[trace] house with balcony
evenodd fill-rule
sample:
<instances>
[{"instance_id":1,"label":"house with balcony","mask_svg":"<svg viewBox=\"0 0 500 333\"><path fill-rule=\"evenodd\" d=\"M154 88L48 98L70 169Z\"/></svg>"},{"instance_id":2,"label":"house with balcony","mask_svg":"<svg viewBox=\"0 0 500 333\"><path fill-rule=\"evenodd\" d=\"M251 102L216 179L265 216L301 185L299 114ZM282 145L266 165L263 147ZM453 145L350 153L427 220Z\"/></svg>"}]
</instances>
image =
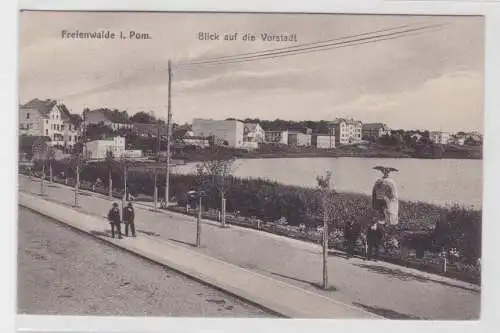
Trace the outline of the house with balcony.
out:
<instances>
[{"instance_id":1,"label":"house with balcony","mask_svg":"<svg viewBox=\"0 0 500 333\"><path fill-rule=\"evenodd\" d=\"M29 136L38 136L50 138L50 145L55 146L60 146L68 149L81 140L80 125L76 123L70 112L64 104L58 104L57 101L49 99L45 100L34 99L19 107L19 134Z\"/></svg>"},{"instance_id":2,"label":"house with balcony","mask_svg":"<svg viewBox=\"0 0 500 333\"><path fill-rule=\"evenodd\" d=\"M362 122L354 119L338 118L337 119L328 123L330 129L334 131L335 135L335 142L337 146L340 145L356 144L362 142L362 130L363 126Z\"/></svg>"}]
</instances>

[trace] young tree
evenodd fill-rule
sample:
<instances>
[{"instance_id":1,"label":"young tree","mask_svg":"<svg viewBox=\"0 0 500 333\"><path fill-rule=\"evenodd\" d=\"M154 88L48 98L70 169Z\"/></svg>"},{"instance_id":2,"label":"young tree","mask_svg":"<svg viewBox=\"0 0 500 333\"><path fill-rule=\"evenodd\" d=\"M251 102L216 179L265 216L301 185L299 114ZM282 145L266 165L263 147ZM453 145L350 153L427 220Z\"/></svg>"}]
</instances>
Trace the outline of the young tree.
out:
<instances>
[{"instance_id":1,"label":"young tree","mask_svg":"<svg viewBox=\"0 0 500 333\"><path fill-rule=\"evenodd\" d=\"M225 210L226 203L225 194L227 190L228 180L233 171L233 167L235 159L231 158L226 160L217 160L207 161L202 163L197 166L197 171L199 175L204 175L209 176L212 182L216 187L221 199L220 216L220 220L223 227L225 226L226 218L226 208Z\"/></svg>"},{"instance_id":2,"label":"young tree","mask_svg":"<svg viewBox=\"0 0 500 333\"><path fill-rule=\"evenodd\" d=\"M34 142L32 147L33 155L33 160L38 161L41 163L42 167L42 172L40 184L41 184L41 189L40 189L42 196L44 193L44 188L45 170L45 166L47 159L48 150L49 148L46 142L43 138L39 137Z\"/></svg>"},{"instance_id":3,"label":"young tree","mask_svg":"<svg viewBox=\"0 0 500 333\"><path fill-rule=\"evenodd\" d=\"M52 184L53 180L53 164L55 160L56 153L56 149L53 147L48 147L47 152L47 160L49 164L49 180Z\"/></svg>"},{"instance_id":4,"label":"young tree","mask_svg":"<svg viewBox=\"0 0 500 333\"><path fill-rule=\"evenodd\" d=\"M331 219L333 202L333 192L330 185L332 175L331 171L327 171L325 176L318 176L317 179L318 188L321 194L323 217L323 279L323 288L326 289L328 288L328 272L327 268L328 248L328 240L329 236L328 227L328 221Z\"/></svg>"}]
</instances>

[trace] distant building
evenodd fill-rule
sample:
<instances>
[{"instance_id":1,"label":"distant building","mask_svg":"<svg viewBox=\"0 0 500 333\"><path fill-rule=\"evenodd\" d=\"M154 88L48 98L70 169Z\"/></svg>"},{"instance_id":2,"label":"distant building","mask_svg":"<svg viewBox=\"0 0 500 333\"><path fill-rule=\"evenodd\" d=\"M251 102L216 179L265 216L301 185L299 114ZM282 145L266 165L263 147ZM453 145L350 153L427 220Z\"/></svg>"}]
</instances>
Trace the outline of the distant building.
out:
<instances>
[{"instance_id":1,"label":"distant building","mask_svg":"<svg viewBox=\"0 0 500 333\"><path fill-rule=\"evenodd\" d=\"M387 124L379 123L369 123L365 124L362 124L362 137L377 138L378 138L385 135L390 135L391 133L390 129L385 125Z\"/></svg>"},{"instance_id":2,"label":"distant building","mask_svg":"<svg viewBox=\"0 0 500 333\"><path fill-rule=\"evenodd\" d=\"M420 142L420 141L423 137L423 135L419 133L415 133L410 136L415 142Z\"/></svg>"},{"instance_id":3,"label":"distant building","mask_svg":"<svg viewBox=\"0 0 500 333\"><path fill-rule=\"evenodd\" d=\"M72 121L71 114L64 104L59 104L54 100L42 100L34 99L19 107L19 134L30 136L41 136L50 138L50 145L56 145L70 148L76 143L80 141L81 137L79 125Z\"/></svg>"},{"instance_id":4,"label":"distant building","mask_svg":"<svg viewBox=\"0 0 500 333\"><path fill-rule=\"evenodd\" d=\"M85 144L86 157L90 159L105 159L108 151L112 152L114 158L125 157L125 138L117 136L113 138L106 140L100 140L90 141Z\"/></svg>"},{"instance_id":5,"label":"distant building","mask_svg":"<svg viewBox=\"0 0 500 333\"><path fill-rule=\"evenodd\" d=\"M113 130L116 131L120 129L133 129L133 124L124 119L119 116L114 115L113 112L107 112L103 110L94 110L84 112L85 126L92 124L96 125L101 123L109 127Z\"/></svg>"},{"instance_id":6,"label":"distant building","mask_svg":"<svg viewBox=\"0 0 500 333\"><path fill-rule=\"evenodd\" d=\"M354 144L362 142L362 122L352 119L337 118L336 120L329 123L330 128L334 130L337 145L350 144Z\"/></svg>"},{"instance_id":7,"label":"distant building","mask_svg":"<svg viewBox=\"0 0 500 333\"><path fill-rule=\"evenodd\" d=\"M244 123L244 141L247 142L252 142L263 143L265 140L265 133L260 124L256 123Z\"/></svg>"},{"instance_id":8,"label":"distant building","mask_svg":"<svg viewBox=\"0 0 500 333\"><path fill-rule=\"evenodd\" d=\"M216 145L226 146L236 148L243 148L244 144L243 142L244 134L244 126L243 122L236 120L223 120L201 119L193 119L192 130L194 136L209 138L207 137L213 137Z\"/></svg>"},{"instance_id":9,"label":"distant building","mask_svg":"<svg viewBox=\"0 0 500 333\"><path fill-rule=\"evenodd\" d=\"M433 131L429 133L429 137L430 141L436 144L448 144L448 143L450 139L450 134L445 132L437 131Z\"/></svg>"},{"instance_id":10,"label":"distant building","mask_svg":"<svg viewBox=\"0 0 500 333\"><path fill-rule=\"evenodd\" d=\"M332 149L336 147L335 144L335 136L333 133L332 135L328 134L314 134L312 137L312 146L313 146L319 149Z\"/></svg>"},{"instance_id":11,"label":"distant building","mask_svg":"<svg viewBox=\"0 0 500 333\"><path fill-rule=\"evenodd\" d=\"M157 137L158 133L160 134L160 137L168 135L167 130L166 124L158 126L157 124L132 123L134 124L131 124L131 132L141 137L153 137L153 138Z\"/></svg>"},{"instance_id":12,"label":"distant building","mask_svg":"<svg viewBox=\"0 0 500 333\"><path fill-rule=\"evenodd\" d=\"M289 131L288 134L288 145L296 147L307 147L311 146L312 142L312 135L299 132Z\"/></svg>"},{"instance_id":13,"label":"distant building","mask_svg":"<svg viewBox=\"0 0 500 333\"><path fill-rule=\"evenodd\" d=\"M462 135L452 135L450 138L448 143L451 144L462 146L465 144L466 137Z\"/></svg>"},{"instance_id":14,"label":"distant building","mask_svg":"<svg viewBox=\"0 0 500 333\"><path fill-rule=\"evenodd\" d=\"M288 131L265 131L265 142L270 143L288 145Z\"/></svg>"}]
</instances>

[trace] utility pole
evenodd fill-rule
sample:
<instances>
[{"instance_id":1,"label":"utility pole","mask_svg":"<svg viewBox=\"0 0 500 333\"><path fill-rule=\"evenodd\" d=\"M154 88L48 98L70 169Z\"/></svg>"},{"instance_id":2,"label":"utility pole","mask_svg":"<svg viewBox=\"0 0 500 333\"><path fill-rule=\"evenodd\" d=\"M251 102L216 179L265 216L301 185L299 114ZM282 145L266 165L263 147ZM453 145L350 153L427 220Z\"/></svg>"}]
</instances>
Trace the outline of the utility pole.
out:
<instances>
[{"instance_id":1,"label":"utility pole","mask_svg":"<svg viewBox=\"0 0 500 333\"><path fill-rule=\"evenodd\" d=\"M154 166L154 194L154 209L157 210L158 204L158 191L157 182L158 174L158 170L160 155L160 125L158 121L157 123L157 135L156 150L156 154Z\"/></svg>"},{"instance_id":2,"label":"utility pole","mask_svg":"<svg viewBox=\"0 0 500 333\"><path fill-rule=\"evenodd\" d=\"M172 118L171 107L171 85L172 77L171 62L169 58L168 65L168 101L167 132L167 153L166 166L165 189L165 202L166 208L168 208L170 196L169 186L170 172L170 156L171 150L170 152L171 138L171 126L172 126L171 122Z\"/></svg>"}]
</instances>

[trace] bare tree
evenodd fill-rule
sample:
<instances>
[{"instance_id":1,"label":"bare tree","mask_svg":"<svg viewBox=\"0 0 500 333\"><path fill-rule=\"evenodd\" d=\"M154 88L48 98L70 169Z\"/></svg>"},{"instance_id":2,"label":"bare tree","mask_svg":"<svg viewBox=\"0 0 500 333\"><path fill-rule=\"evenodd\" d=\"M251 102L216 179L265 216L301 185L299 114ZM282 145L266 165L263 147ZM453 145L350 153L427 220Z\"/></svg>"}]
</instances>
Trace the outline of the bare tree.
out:
<instances>
[{"instance_id":1,"label":"bare tree","mask_svg":"<svg viewBox=\"0 0 500 333\"><path fill-rule=\"evenodd\" d=\"M328 251L328 238L329 240L328 221L330 220L332 211L334 193L331 188L330 184L332 175L331 171L327 171L325 176L318 176L317 178L318 188L321 194L323 217L323 240L322 238L323 246L323 288L326 289L328 288L328 269L327 265Z\"/></svg>"},{"instance_id":2,"label":"bare tree","mask_svg":"<svg viewBox=\"0 0 500 333\"><path fill-rule=\"evenodd\" d=\"M218 160L206 161L202 163L197 165L196 169L198 174L208 176L212 179L211 180L216 187L220 195L221 201L220 216L220 220L223 227L227 226L226 225L226 200L225 196L227 189L228 181L229 177L232 173L235 159L229 159L225 160Z\"/></svg>"}]
</instances>

